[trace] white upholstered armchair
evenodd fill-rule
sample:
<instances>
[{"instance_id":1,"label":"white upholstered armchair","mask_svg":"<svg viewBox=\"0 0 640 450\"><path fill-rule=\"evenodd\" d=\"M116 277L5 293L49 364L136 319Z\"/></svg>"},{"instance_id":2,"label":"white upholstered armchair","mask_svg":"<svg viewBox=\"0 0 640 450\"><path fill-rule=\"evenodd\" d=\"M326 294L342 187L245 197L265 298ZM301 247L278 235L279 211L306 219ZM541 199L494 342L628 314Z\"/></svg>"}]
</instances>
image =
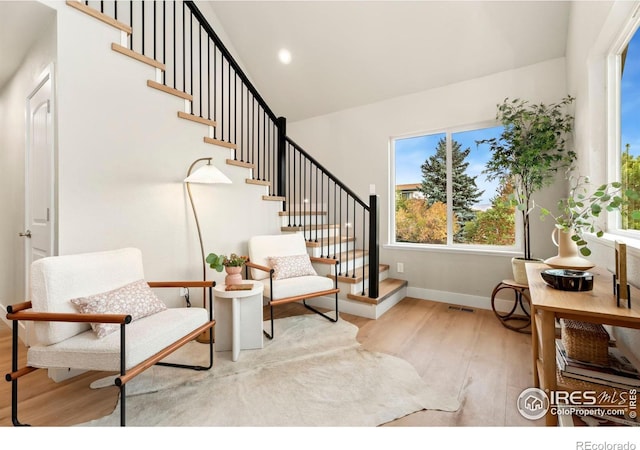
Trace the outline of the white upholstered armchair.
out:
<instances>
[{"instance_id":1,"label":"white upholstered armchair","mask_svg":"<svg viewBox=\"0 0 640 450\"><path fill-rule=\"evenodd\" d=\"M247 266L247 277L260 282L264 285L264 296L269 299L271 329L270 333L263 331L268 338L272 340L274 334L273 313L273 307L282 304L301 301L306 308L334 322L338 321L338 296L337 277L333 280L325 276L319 276L310 262L322 263L334 266L334 270L338 263L337 259L312 257L308 255L304 238L301 234L283 234L281 235L265 235L251 237L248 243L249 259ZM330 316L307 304L306 300L311 298L333 296L335 300L335 317Z\"/></svg>"},{"instance_id":2,"label":"white upholstered armchair","mask_svg":"<svg viewBox=\"0 0 640 450\"><path fill-rule=\"evenodd\" d=\"M133 247L111 251L45 258L35 261L31 267L31 300L8 307L7 318L12 321L12 372L5 376L12 384L12 420L14 425L22 425L18 419L18 379L40 368L66 368L114 372L120 372L114 383L120 387L121 425L126 423L126 382L155 364L199 370L209 370L213 364L213 337L209 332L209 365L167 364L161 360L214 325L211 307L191 307L169 308L155 296L151 288L164 287L188 287L209 288L209 299L214 281L145 282L144 277L141 252ZM35 339L27 350L27 365L18 369L19 325L20 320L33 321Z\"/></svg>"}]
</instances>

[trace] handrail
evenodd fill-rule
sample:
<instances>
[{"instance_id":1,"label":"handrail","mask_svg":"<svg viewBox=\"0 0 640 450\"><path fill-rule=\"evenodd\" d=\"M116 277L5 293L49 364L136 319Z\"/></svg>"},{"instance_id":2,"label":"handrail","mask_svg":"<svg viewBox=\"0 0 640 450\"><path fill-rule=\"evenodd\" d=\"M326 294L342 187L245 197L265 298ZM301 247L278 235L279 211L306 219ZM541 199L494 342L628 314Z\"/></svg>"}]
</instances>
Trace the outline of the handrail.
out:
<instances>
[{"instance_id":1,"label":"handrail","mask_svg":"<svg viewBox=\"0 0 640 450\"><path fill-rule=\"evenodd\" d=\"M189 8L198 21L218 47L222 54L233 68L235 72L240 78L260 104L260 105L269 115L272 120L276 121L277 117L264 100L255 87L244 73L242 69L235 59L228 50L222 41L213 29L202 13L193 1L184 1L185 5Z\"/></svg>"},{"instance_id":2,"label":"handrail","mask_svg":"<svg viewBox=\"0 0 640 450\"><path fill-rule=\"evenodd\" d=\"M310 155L301 147L288 137L285 137L286 141L291 145L296 148L296 150L303 154L306 158L314 164L335 182L339 186L347 193L352 197L362 206L368 211L370 207L356 194L341 181L314 158Z\"/></svg>"}]
</instances>

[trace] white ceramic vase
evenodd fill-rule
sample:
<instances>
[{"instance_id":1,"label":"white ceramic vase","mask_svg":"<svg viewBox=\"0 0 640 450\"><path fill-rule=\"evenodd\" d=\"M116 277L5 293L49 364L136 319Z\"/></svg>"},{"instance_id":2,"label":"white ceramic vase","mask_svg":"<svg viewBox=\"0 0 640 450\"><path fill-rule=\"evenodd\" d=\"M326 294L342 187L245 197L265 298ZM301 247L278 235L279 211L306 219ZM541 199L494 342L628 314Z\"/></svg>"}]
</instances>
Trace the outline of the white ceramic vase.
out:
<instances>
[{"instance_id":1,"label":"white ceramic vase","mask_svg":"<svg viewBox=\"0 0 640 450\"><path fill-rule=\"evenodd\" d=\"M580 256L579 249L576 243L572 238L574 233L573 230L566 231L555 228L552 234L552 240L558 248L558 255L547 259L544 262L548 265L554 268L584 270L590 269L595 266L592 262ZM556 241L556 235L558 236Z\"/></svg>"}]
</instances>

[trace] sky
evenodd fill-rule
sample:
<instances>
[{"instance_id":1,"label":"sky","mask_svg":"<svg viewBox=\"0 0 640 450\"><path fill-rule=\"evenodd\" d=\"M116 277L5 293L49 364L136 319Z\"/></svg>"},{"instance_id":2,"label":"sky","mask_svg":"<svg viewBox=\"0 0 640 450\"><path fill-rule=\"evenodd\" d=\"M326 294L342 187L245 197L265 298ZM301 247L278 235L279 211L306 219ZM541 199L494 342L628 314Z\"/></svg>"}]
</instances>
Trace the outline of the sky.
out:
<instances>
[{"instance_id":1,"label":"sky","mask_svg":"<svg viewBox=\"0 0 640 450\"><path fill-rule=\"evenodd\" d=\"M395 140L396 184L403 184L420 183L422 179L421 165L425 162L428 157L434 155L439 140L444 137L443 133ZM490 199L494 197L499 182L486 180L486 175L482 173L491 156L488 145L476 146L476 141L492 137L497 137L501 131L501 126L476 130L453 133L452 138L460 144L463 150L470 148L471 152L465 161L469 163L467 174L471 176L477 176L476 184L480 190L484 190L484 195L478 200L478 206L490 205Z\"/></svg>"},{"instance_id":2,"label":"sky","mask_svg":"<svg viewBox=\"0 0 640 450\"><path fill-rule=\"evenodd\" d=\"M630 41L622 79L621 90L621 133L622 137L621 142L623 152L625 149L625 144L630 143L630 154L637 157L640 156L640 30L638 30Z\"/></svg>"}]
</instances>

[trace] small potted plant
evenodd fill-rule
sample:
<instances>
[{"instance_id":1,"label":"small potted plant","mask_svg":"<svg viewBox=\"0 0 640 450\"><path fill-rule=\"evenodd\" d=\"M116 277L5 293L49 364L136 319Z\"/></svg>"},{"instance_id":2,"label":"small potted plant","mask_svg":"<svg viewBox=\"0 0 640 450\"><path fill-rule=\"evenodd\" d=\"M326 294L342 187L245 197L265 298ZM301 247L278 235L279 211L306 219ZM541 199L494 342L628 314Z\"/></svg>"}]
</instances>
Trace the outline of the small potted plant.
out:
<instances>
[{"instance_id":1,"label":"small potted plant","mask_svg":"<svg viewBox=\"0 0 640 450\"><path fill-rule=\"evenodd\" d=\"M227 274L225 278L225 285L237 284L242 281L242 277L241 272L243 267L248 260L248 256L242 256L232 253L228 256L221 254L210 253L206 258L206 261L212 269L213 269L221 273L224 268Z\"/></svg>"},{"instance_id":2,"label":"small potted plant","mask_svg":"<svg viewBox=\"0 0 640 450\"><path fill-rule=\"evenodd\" d=\"M576 158L575 152L568 148L566 138L573 128L573 117L565 111L574 100L572 96L568 96L556 104L532 104L525 100L506 98L502 104L497 105L496 119L503 125L504 129L499 137L477 141L477 145L488 144L492 155L484 171L489 180L498 180L511 183L515 191L510 197L510 203L521 212L524 249L523 256L512 259L513 272L515 281L521 284L528 284L525 267L526 261L541 261L532 257L530 234L530 214L535 207L531 196L542 188L551 184L555 179L558 170L570 167Z\"/></svg>"},{"instance_id":3,"label":"small potted plant","mask_svg":"<svg viewBox=\"0 0 640 450\"><path fill-rule=\"evenodd\" d=\"M558 236L557 242L554 240L559 249L559 254L544 261L549 265L560 268L588 269L594 265L582 257L587 257L592 254L584 235L591 232L600 238L605 232L598 222L601 213L605 212L620 211L628 202L639 198L638 193L632 190L622 191L622 183L616 182L601 185L594 190L589 189L590 182L588 176L577 176L569 176L569 195L558 202L558 214L554 215L548 209L540 207L542 218L550 216L555 220L555 227L554 231ZM635 221L640 217L640 211L634 211L629 214Z\"/></svg>"}]
</instances>

